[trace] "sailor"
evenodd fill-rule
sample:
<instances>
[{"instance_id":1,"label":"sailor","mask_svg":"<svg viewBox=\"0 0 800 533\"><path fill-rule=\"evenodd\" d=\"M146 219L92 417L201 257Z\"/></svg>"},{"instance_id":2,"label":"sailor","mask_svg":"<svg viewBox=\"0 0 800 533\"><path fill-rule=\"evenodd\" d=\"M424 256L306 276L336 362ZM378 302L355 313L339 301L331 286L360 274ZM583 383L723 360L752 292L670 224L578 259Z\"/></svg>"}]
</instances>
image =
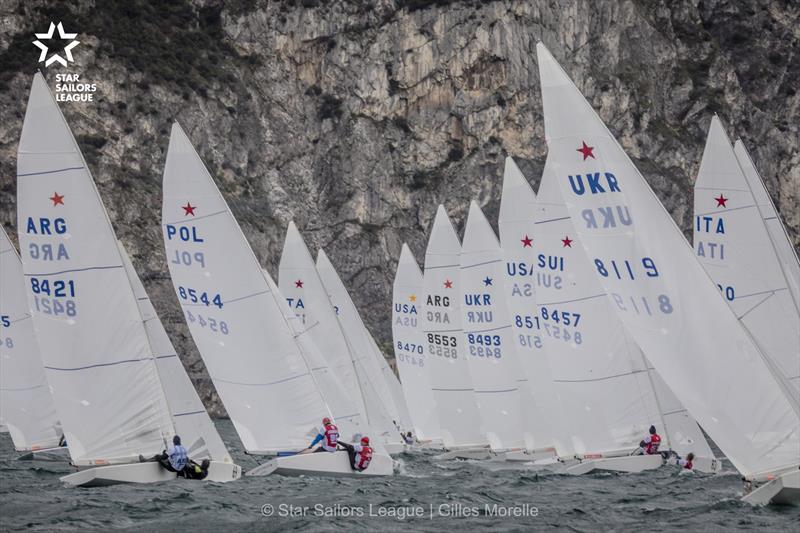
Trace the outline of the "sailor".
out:
<instances>
[{"instance_id":1,"label":"sailor","mask_svg":"<svg viewBox=\"0 0 800 533\"><path fill-rule=\"evenodd\" d=\"M336 452L339 435L337 426L333 424L330 418L324 417L322 420L322 425L317 435L308 448L310 451L318 442L322 442L321 447L317 448L314 452L321 452L325 451L330 452Z\"/></svg>"},{"instance_id":2,"label":"sailor","mask_svg":"<svg viewBox=\"0 0 800 533\"><path fill-rule=\"evenodd\" d=\"M360 443L353 445L339 441L339 445L343 447L348 453L350 464L352 469L360 472L367 469L372 459L373 454L373 450L369 445L370 441L368 437L365 436L361 438Z\"/></svg>"},{"instance_id":3,"label":"sailor","mask_svg":"<svg viewBox=\"0 0 800 533\"><path fill-rule=\"evenodd\" d=\"M661 437L656 433L656 429L654 425L651 425L649 429L649 435L639 443L640 448L638 451L639 454L652 455L659 453L658 449L661 442Z\"/></svg>"},{"instance_id":4,"label":"sailor","mask_svg":"<svg viewBox=\"0 0 800 533\"><path fill-rule=\"evenodd\" d=\"M185 447L182 446L180 436L175 435L172 441L172 445L162 455L159 461L165 469L175 472L181 472L187 464L188 460L188 453Z\"/></svg>"},{"instance_id":5,"label":"sailor","mask_svg":"<svg viewBox=\"0 0 800 533\"><path fill-rule=\"evenodd\" d=\"M675 464L687 470L693 470L693 464L694 454L691 452L687 454L685 459L678 456L676 459Z\"/></svg>"},{"instance_id":6,"label":"sailor","mask_svg":"<svg viewBox=\"0 0 800 533\"><path fill-rule=\"evenodd\" d=\"M409 445L411 445L414 443L414 439L411 431L408 431L407 433L403 435L404 442Z\"/></svg>"}]
</instances>

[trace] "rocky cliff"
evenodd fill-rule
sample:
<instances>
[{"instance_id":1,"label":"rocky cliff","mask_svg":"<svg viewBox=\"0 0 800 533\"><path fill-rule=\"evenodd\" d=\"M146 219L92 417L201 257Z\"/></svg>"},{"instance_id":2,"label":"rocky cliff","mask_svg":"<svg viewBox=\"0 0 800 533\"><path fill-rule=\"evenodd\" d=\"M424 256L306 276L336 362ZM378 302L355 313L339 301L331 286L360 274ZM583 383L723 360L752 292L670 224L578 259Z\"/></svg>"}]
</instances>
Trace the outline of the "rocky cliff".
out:
<instances>
[{"instance_id":1,"label":"rocky cliff","mask_svg":"<svg viewBox=\"0 0 800 533\"><path fill-rule=\"evenodd\" d=\"M546 155L535 54L536 41L545 42L623 144L681 227L691 230L692 187L711 115L719 114L732 134L744 138L797 244L800 227L800 141L798 119L800 112L800 7L793 1L656 0L428 1L419 0L335 1L86 0L82 1L0 0L0 222L15 231L15 156L30 80L40 54L31 41L53 21L80 35L74 63L46 69L52 87L57 73L73 72L98 85L93 103L62 103L63 110L85 154L114 223L205 401L218 413L223 412L182 319L167 273L160 230L160 180L171 121L180 121L204 158L260 259L275 275L286 224L294 218L312 248L324 247L344 279L371 330L384 345L390 341L390 294L396 259L405 240L420 260L437 203L444 203L460 226L473 197L496 219L504 156L513 155L535 186Z\"/></svg>"}]
</instances>

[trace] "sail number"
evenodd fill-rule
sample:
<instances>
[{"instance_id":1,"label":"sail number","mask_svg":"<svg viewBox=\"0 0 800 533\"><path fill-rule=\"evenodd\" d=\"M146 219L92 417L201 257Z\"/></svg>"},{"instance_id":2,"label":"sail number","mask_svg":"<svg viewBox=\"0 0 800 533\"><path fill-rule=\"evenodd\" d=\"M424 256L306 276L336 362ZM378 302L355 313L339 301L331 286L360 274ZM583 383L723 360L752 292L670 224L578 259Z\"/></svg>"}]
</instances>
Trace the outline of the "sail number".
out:
<instances>
[{"instance_id":1,"label":"sail number","mask_svg":"<svg viewBox=\"0 0 800 533\"><path fill-rule=\"evenodd\" d=\"M429 342L428 349L430 354L442 357L456 359L457 357L457 342L456 338L457 337L432 333L427 333L428 344Z\"/></svg>"},{"instance_id":2,"label":"sail number","mask_svg":"<svg viewBox=\"0 0 800 533\"><path fill-rule=\"evenodd\" d=\"M581 318L582 314L551 309L543 306L540 310L540 316L516 315L514 322L518 328L534 329L538 331L543 331L551 338L568 342L573 342L578 345L582 344L582 333L577 330L571 330L566 327L576 328ZM518 338L520 345L529 348L542 348L541 336L537 335L533 336L520 334Z\"/></svg>"},{"instance_id":3,"label":"sail number","mask_svg":"<svg viewBox=\"0 0 800 533\"><path fill-rule=\"evenodd\" d=\"M218 333L225 335L229 335L229 329L228 324L224 321L209 317L208 316L204 317L200 314L194 314L190 311L186 310L187 319L191 324L197 323L202 328L208 328L211 332Z\"/></svg>"},{"instance_id":4,"label":"sail number","mask_svg":"<svg viewBox=\"0 0 800 533\"><path fill-rule=\"evenodd\" d=\"M479 334L471 333L466 333L470 354L477 357L493 357L497 359L502 358L501 345L501 339L500 335Z\"/></svg>"},{"instance_id":5,"label":"sail number","mask_svg":"<svg viewBox=\"0 0 800 533\"><path fill-rule=\"evenodd\" d=\"M200 303L207 306L214 305L221 309L223 306L223 302L219 293L215 295L211 296L205 291L201 292L191 288L186 288L182 286L178 286L178 293L181 299L196 304Z\"/></svg>"},{"instance_id":6,"label":"sail number","mask_svg":"<svg viewBox=\"0 0 800 533\"><path fill-rule=\"evenodd\" d=\"M0 346L4 346L10 349L14 347L13 339L10 337L5 337L7 338L0 337ZM5 328L9 328L11 325L10 317L7 315L0 315L0 324Z\"/></svg>"},{"instance_id":7,"label":"sail number","mask_svg":"<svg viewBox=\"0 0 800 533\"><path fill-rule=\"evenodd\" d=\"M35 277L31 277L31 289L34 294L45 294L57 298L75 297L75 285L73 280L64 281L62 280L54 280L51 285L50 281L46 279L41 280Z\"/></svg>"},{"instance_id":8,"label":"sail number","mask_svg":"<svg viewBox=\"0 0 800 533\"><path fill-rule=\"evenodd\" d=\"M77 309L75 301L72 299L76 294L75 284L73 280L57 280L51 281L47 279L40 279L36 277L30 277L31 290L34 295L34 306L36 311L45 314L55 316L66 315L64 316L73 317L77 315Z\"/></svg>"},{"instance_id":9,"label":"sail number","mask_svg":"<svg viewBox=\"0 0 800 533\"><path fill-rule=\"evenodd\" d=\"M634 268L635 262L629 261L628 259L622 260L613 259L606 261L596 258L594 264L599 275L603 277L615 277L620 280L625 279L635 280L638 268ZM659 273L654 261L649 257L642 257L641 262L643 273L646 277L658 277Z\"/></svg>"},{"instance_id":10,"label":"sail number","mask_svg":"<svg viewBox=\"0 0 800 533\"><path fill-rule=\"evenodd\" d=\"M424 350L423 346L398 340L396 346L396 357L398 361L415 366L424 367L424 357L423 359Z\"/></svg>"}]
</instances>

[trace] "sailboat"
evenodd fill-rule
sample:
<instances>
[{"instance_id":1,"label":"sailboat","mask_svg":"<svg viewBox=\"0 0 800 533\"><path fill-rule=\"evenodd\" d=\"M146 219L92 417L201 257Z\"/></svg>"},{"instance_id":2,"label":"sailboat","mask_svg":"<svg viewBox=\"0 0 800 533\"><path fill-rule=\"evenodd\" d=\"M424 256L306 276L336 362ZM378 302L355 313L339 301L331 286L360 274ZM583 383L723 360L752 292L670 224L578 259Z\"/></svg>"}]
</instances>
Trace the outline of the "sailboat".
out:
<instances>
[{"instance_id":1,"label":"sailboat","mask_svg":"<svg viewBox=\"0 0 800 533\"><path fill-rule=\"evenodd\" d=\"M544 45L539 42L537 50L543 101L548 156L577 234L595 269L596 276L613 302L613 308L633 338L673 392L743 476L755 485L762 485L747 496L747 501L763 503L769 500L796 497L800 487L798 417L795 405L784 395L764 361L764 356L719 294L673 220L606 127Z\"/></svg>"},{"instance_id":2,"label":"sailboat","mask_svg":"<svg viewBox=\"0 0 800 533\"><path fill-rule=\"evenodd\" d=\"M305 448L317 433L320 421L325 415L334 419L344 438L351 438L365 429L358 410L313 344L308 342L307 330L298 322L275 284L262 268L209 173L182 128L176 123L172 128L164 175L162 226L170 274L192 335L219 395L247 452L252 455L274 457L245 475L287 474L342 475L389 475L394 471L389 455L376 454L369 469L362 473L352 473L346 452L277 456L281 452Z\"/></svg>"},{"instance_id":3,"label":"sailboat","mask_svg":"<svg viewBox=\"0 0 800 533\"><path fill-rule=\"evenodd\" d=\"M790 396L800 397L800 314L770 233L765 225L754 195L719 118L713 116L694 191L694 246L698 258L740 321L751 335L762 352L777 382L782 385Z\"/></svg>"},{"instance_id":4,"label":"sailboat","mask_svg":"<svg viewBox=\"0 0 800 533\"><path fill-rule=\"evenodd\" d=\"M595 268L582 247L568 213L549 157L542 177L535 214L535 243L538 310L532 318L534 338L545 345L555 387L565 418L571 422L565 429L571 440L566 456L578 456L582 463L566 468L567 473L582 474L597 470L639 472L660 467L664 463L660 455L632 455L652 423L663 437L662 451L671 450L683 455L693 451L697 470L715 471L719 464L697 425L665 386L656 391L657 376L637 344L630 338L594 272Z\"/></svg>"},{"instance_id":5,"label":"sailboat","mask_svg":"<svg viewBox=\"0 0 800 533\"><path fill-rule=\"evenodd\" d=\"M392 331L395 357L401 380L402 388L410 414L416 439L421 442L428 442L435 446L441 442L441 433L435 400L431 387L430 372L430 360L432 356L428 354L421 329L423 306L423 277L415 258L407 245L403 243L393 285Z\"/></svg>"},{"instance_id":6,"label":"sailboat","mask_svg":"<svg viewBox=\"0 0 800 533\"><path fill-rule=\"evenodd\" d=\"M395 404L390 390L385 381L382 369L375 357L374 340L364 324L349 294L324 250L320 249L317 258L316 267L325 290L331 302L353 358L353 362L359 374L363 376L361 387L367 401L368 421L371 429L380 432L371 436L371 440L380 436L389 454L402 452L405 446L401 434L401 428L398 423L400 419L400 410Z\"/></svg>"},{"instance_id":7,"label":"sailboat","mask_svg":"<svg viewBox=\"0 0 800 533\"><path fill-rule=\"evenodd\" d=\"M775 251L778 256L789 288L796 306L800 303L800 264L795 247L793 245L762 179L755 166L744 144L740 138L734 144L734 152L744 174L751 191L754 197L763 221L767 229Z\"/></svg>"},{"instance_id":8,"label":"sailboat","mask_svg":"<svg viewBox=\"0 0 800 533\"><path fill-rule=\"evenodd\" d=\"M62 433L36 340L25 292L25 280L20 259L4 229L0 226L0 405L1 417L8 430L16 451L26 453L19 458L40 459L67 458L66 448L61 445Z\"/></svg>"},{"instance_id":9,"label":"sailboat","mask_svg":"<svg viewBox=\"0 0 800 533\"><path fill-rule=\"evenodd\" d=\"M522 368L518 382L523 401L527 404L524 431L526 450L518 452L506 452L506 459L512 461L546 461L555 456L560 433L559 425L562 418L560 404L556 396L544 344L536 341L531 331L534 325L532 319L536 309L536 280L534 266L536 259L533 249L533 242L536 237L534 218L536 199L534 191L510 156L505 161L503 184L498 221L499 235L505 263L503 274L505 301L510 314L516 351ZM561 443L563 455L568 453Z\"/></svg>"},{"instance_id":10,"label":"sailboat","mask_svg":"<svg viewBox=\"0 0 800 533\"><path fill-rule=\"evenodd\" d=\"M154 462L139 462L139 457L159 454L176 433L176 425L164 389L155 356L114 231L84 159L41 74L35 74L21 136L18 155L18 225L24 274L28 282L28 300L43 362L72 461L78 472L60 478L69 485L94 486L128 482L145 483L175 479L176 475ZM206 480L226 481L238 478L242 470L231 462L212 461Z\"/></svg>"},{"instance_id":11,"label":"sailboat","mask_svg":"<svg viewBox=\"0 0 800 533\"><path fill-rule=\"evenodd\" d=\"M503 299L502 268L502 254L499 242L478 204L471 201L461 249L459 280L463 299L460 306L463 331L463 348L475 392L475 396L483 422L482 426L492 451L496 453L525 449L525 442L523 434L525 425L524 409L516 376L521 375L521 368L514 344L509 314Z\"/></svg>"},{"instance_id":12,"label":"sailboat","mask_svg":"<svg viewBox=\"0 0 800 533\"><path fill-rule=\"evenodd\" d=\"M423 319L421 323L426 361L428 366L431 386L436 404L443 446L451 451L438 457L445 459L460 457L482 459L491 457L488 442L481 427L481 416L476 402L475 393L466 358L468 353L464 348L460 304L462 293L459 274L461 245L444 207L440 205L437 210L426 251L423 290Z\"/></svg>"}]
</instances>

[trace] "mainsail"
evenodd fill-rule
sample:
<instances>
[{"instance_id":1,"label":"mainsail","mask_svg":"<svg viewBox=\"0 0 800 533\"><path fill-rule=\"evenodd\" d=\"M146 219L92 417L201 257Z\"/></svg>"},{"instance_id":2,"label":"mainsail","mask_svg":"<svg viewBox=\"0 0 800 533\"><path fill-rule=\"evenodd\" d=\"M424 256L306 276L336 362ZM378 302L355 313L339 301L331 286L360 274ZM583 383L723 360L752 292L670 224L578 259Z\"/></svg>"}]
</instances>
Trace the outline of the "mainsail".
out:
<instances>
[{"instance_id":1,"label":"mainsail","mask_svg":"<svg viewBox=\"0 0 800 533\"><path fill-rule=\"evenodd\" d=\"M483 422L483 428L492 450L507 450L525 446L523 435L524 422L523 409L517 378L521 372L508 310L503 300L502 253L499 242L478 204L473 200L470 205L460 256L461 313L463 332L463 353L467 360L478 406Z\"/></svg>"},{"instance_id":2,"label":"mainsail","mask_svg":"<svg viewBox=\"0 0 800 533\"><path fill-rule=\"evenodd\" d=\"M694 245L698 258L738 318L751 334L767 360L777 380L787 388L790 395L796 398L800 389L800 317L771 238L747 181L719 118L713 116L695 187L694 206Z\"/></svg>"},{"instance_id":3,"label":"mainsail","mask_svg":"<svg viewBox=\"0 0 800 533\"><path fill-rule=\"evenodd\" d=\"M734 152L755 198L759 210L783 269L786 280L792 294L795 306L800 307L800 263L795 249L767 190L764 183L742 141L738 139L734 145Z\"/></svg>"},{"instance_id":4,"label":"mainsail","mask_svg":"<svg viewBox=\"0 0 800 533\"><path fill-rule=\"evenodd\" d=\"M378 431L386 442L401 442L398 423L399 411L394 405L390 390L385 385L381 367L376 360L371 337L337 272L324 251L319 249L316 267L325 289L336 311L336 315L353 357L353 361L360 379L361 388L365 398L369 424L373 431Z\"/></svg>"},{"instance_id":5,"label":"mainsail","mask_svg":"<svg viewBox=\"0 0 800 533\"><path fill-rule=\"evenodd\" d=\"M423 293L423 277L415 258L405 242L402 247L393 286L392 330L395 356L404 394L416 436L421 440L442 438L434 396L431 389L430 370L430 359L434 356L427 353L422 331Z\"/></svg>"},{"instance_id":6,"label":"mainsail","mask_svg":"<svg viewBox=\"0 0 800 533\"><path fill-rule=\"evenodd\" d=\"M487 443L479 422L481 418L478 408L466 358L468 352L464 348L460 307L462 295L459 277L461 245L444 208L440 205L437 211L426 252L425 263L422 328L424 336L425 363L429 366L430 381L436 403L443 444L449 447L483 445Z\"/></svg>"},{"instance_id":7,"label":"mainsail","mask_svg":"<svg viewBox=\"0 0 800 533\"><path fill-rule=\"evenodd\" d=\"M290 448L304 447L316 433L322 416L333 415L344 434L355 432L360 416L347 405L333 406L321 393L316 380L317 374L325 375L329 371L322 361L309 360L298 338L304 334L303 330L292 327L285 315L285 300L265 275L222 195L183 130L176 122L172 129L164 174L163 229L168 263L173 283L192 335L215 386L246 450L252 453L269 453Z\"/></svg>"},{"instance_id":8,"label":"mainsail","mask_svg":"<svg viewBox=\"0 0 800 533\"><path fill-rule=\"evenodd\" d=\"M549 158L582 246L586 249L595 270L619 317L671 389L742 474L755 479L798 465L798 416L769 371L759 350L728 307L694 255L677 226L607 128L541 42L537 47Z\"/></svg>"},{"instance_id":9,"label":"mainsail","mask_svg":"<svg viewBox=\"0 0 800 533\"><path fill-rule=\"evenodd\" d=\"M558 427L562 419L560 404L556 397L544 343L535 342L533 317L536 311L536 282L534 265L536 259L533 249L533 243L536 238L534 218L536 197L530 185L511 158L506 157L503 184L498 223L500 239L505 261L504 279L505 299L510 314L518 354L523 371L518 379L521 396L528 406L526 413L530 422L525 425L526 444L529 449L538 450L556 446L560 455L568 454L564 438L559 439L560 431Z\"/></svg>"},{"instance_id":10,"label":"mainsail","mask_svg":"<svg viewBox=\"0 0 800 533\"><path fill-rule=\"evenodd\" d=\"M41 74L34 77L18 150L18 224L29 303L44 365L73 463L77 465L94 465L137 461L139 456L160 453L174 433L172 420L134 294L129 283L111 224L84 159Z\"/></svg>"},{"instance_id":11,"label":"mainsail","mask_svg":"<svg viewBox=\"0 0 800 533\"><path fill-rule=\"evenodd\" d=\"M6 427L17 451L29 451L58 446L62 435L52 395L47 381L26 298L25 280L20 259L4 229L0 225L0 419Z\"/></svg>"},{"instance_id":12,"label":"mainsail","mask_svg":"<svg viewBox=\"0 0 800 533\"><path fill-rule=\"evenodd\" d=\"M136 298L171 413L176 433L180 436L191 458L198 461L205 458L222 462L233 462L226 447L207 412L177 354L122 243L118 242L120 251L128 278Z\"/></svg>"}]
</instances>

